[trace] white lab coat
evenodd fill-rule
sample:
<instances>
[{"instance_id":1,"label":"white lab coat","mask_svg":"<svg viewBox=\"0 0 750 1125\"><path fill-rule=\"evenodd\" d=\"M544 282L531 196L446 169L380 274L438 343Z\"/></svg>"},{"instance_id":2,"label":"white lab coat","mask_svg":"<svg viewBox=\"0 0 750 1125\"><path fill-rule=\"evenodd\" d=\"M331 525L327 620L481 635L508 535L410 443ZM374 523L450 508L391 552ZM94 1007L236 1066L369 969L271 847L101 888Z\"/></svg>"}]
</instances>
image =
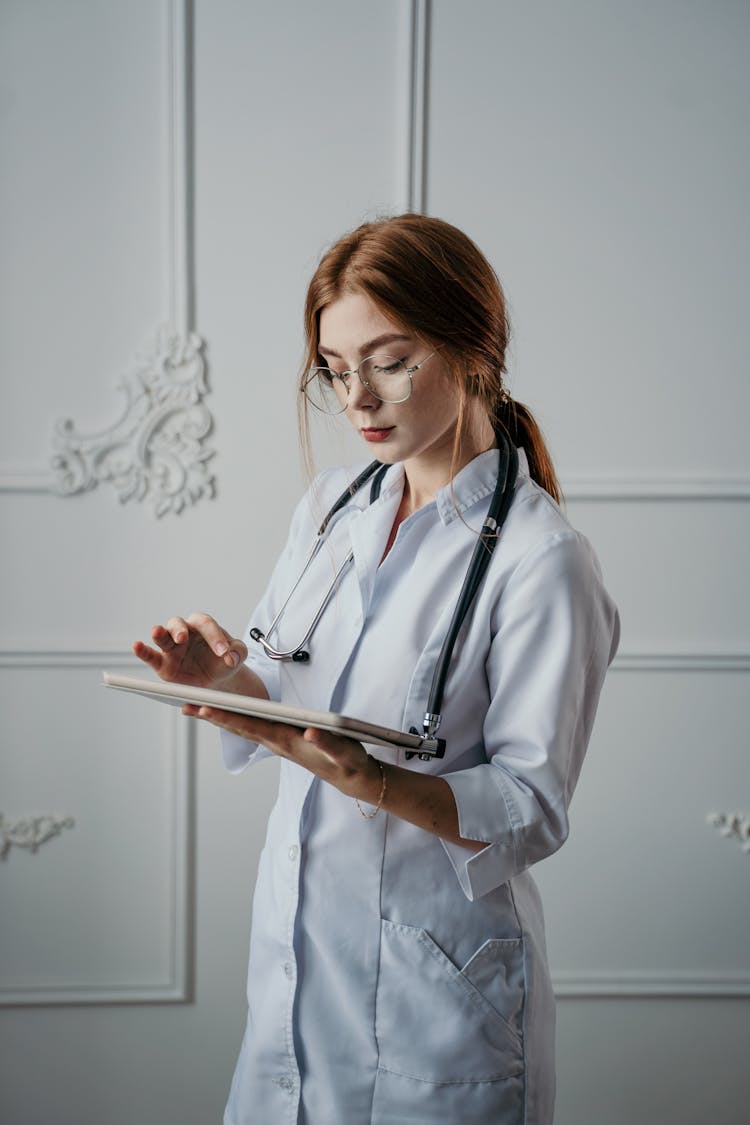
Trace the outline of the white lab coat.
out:
<instances>
[{"instance_id":1,"label":"white lab coat","mask_svg":"<svg viewBox=\"0 0 750 1125\"><path fill-rule=\"evenodd\" d=\"M530 479L522 450L514 500L490 567L456 646L443 700L446 758L423 763L381 747L369 748L381 760L444 776L454 792L462 837L488 842L477 854L384 813L364 820L353 801L295 764L282 760L279 796L271 815L254 898L248 984L249 1017L225 1116L225 1125L414 1125L550 1125L554 1098L554 1003L546 960L542 910L529 867L560 847L568 833L567 810L589 737L604 675L618 645L618 618L588 541L570 526L555 503ZM309 644L310 663L272 663L251 639L249 663L266 683L271 699L340 712L398 728L420 727L435 664L496 478L499 453L492 449L474 460L429 504L402 522L392 549L379 566L403 492L403 467L393 465L374 504L367 485L332 522L327 541L289 604L273 644L286 648L298 644L336 567L351 547L355 558ZM322 517L357 470L324 472L294 514L289 539L251 624L265 630L297 578ZM232 735L222 736L227 768L238 771L269 752Z\"/></svg>"}]
</instances>

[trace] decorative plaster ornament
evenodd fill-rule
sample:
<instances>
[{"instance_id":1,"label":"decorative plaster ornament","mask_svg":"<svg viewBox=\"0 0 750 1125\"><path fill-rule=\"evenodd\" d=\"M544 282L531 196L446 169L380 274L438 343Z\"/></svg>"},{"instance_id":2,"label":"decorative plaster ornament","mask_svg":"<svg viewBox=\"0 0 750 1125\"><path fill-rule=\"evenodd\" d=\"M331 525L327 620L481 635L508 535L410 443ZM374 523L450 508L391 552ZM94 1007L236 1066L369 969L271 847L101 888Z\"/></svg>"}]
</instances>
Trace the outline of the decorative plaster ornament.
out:
<instances>
[{"instance_id":1,"label":"decorative plaster ornament","mask_svg":"<svg viewBox=\"0 0 750 1125\"><path fill-rule=\"evenodd\" d=\"M42 844L61 833L63 829L74 827L75 822L73 817L60 817L48 814L24 818L14 822L7 820L0 812L0 860L5 859L12 846L26 848L35 854Z\"/></svg>"},{"instance_id":2,"label":"decorative plaster ornament","mask_svg":"<svg viewBox=\"0 0 750 1125\"><path fill-rule=\"evenodd\" d=\"M201 338L193 332L183 336L169 325L161 325L151 349L138 356L133 371L121 379L117 387L126 394L126 408L120 420L108 429L93 435L79 434L70 418L57 422L52 465L55 476L55 490L62 495L72 495L93 489L103 481L113 484L121 502L149 499L158 518L167 513L178 514L204 497L214 496L214 480L206 464L215 452L202 444L213 428L213 419L202 400L208 390Z\"/></svg>"},{"instance_id":3,"label":"decorative plaster ornament","mask_svg":"<svg viewBox=\"0 0 750 1125\"><path fill-rule=\"evenodd\" d=\"M741 844L742 850L750 854L750 814L743 814L711 813L707 819L709 824L716 828L720 835L727 838L736 837Z\"/></svg>"}]
</instances>

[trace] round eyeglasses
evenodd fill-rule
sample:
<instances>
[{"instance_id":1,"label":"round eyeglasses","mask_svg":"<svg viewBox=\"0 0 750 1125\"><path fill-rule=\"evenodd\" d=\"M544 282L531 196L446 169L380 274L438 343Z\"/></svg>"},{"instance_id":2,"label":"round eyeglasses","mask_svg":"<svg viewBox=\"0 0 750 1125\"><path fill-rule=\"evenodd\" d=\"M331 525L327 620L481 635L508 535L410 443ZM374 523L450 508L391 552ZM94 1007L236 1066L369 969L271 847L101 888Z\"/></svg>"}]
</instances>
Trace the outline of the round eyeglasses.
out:
<instances>
[{"instance_id":1,"label":"round eyeglasses","mask_svg":"<svg viewBox=\"0 0 750 1125\"><path fill-rule=\"evenodd\" d=\"M402 360L386 354L379 354L364 358L356 370L336 372L326 367L313 367L306 372L301 389L312 406L324 413L331 415L343 413L348 405L351 378L356 375L363 387L375 398L385 403L403 403L411 397L413 387L412 376L437 352L433 351L419 363L408 368Z\"/></svg>"}]
</instances>

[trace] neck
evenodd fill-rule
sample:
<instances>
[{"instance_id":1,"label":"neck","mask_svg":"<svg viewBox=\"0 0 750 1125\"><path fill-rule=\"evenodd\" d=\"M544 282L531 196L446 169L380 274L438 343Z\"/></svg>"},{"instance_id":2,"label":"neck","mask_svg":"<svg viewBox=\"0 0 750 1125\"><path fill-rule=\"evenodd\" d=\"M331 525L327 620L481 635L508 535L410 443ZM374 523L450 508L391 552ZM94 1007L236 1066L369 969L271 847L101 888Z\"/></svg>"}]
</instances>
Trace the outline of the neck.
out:
<instances>
[{"instance_id":1,"label":"neck","mask_svg":"<svg viewBox=\"0 0 750 1125\"><path fill-rule=\"evenodd\" d=\"M467 405L467 423L457 455L454 461L454 431L447 435L444 443L429 453L404 463L405 477L404 491L400 513L402 519L434 500L438 492L450 482L470 461L496 444L495 435L488 417L476 402Z\"/></svg>"}]
</instances>

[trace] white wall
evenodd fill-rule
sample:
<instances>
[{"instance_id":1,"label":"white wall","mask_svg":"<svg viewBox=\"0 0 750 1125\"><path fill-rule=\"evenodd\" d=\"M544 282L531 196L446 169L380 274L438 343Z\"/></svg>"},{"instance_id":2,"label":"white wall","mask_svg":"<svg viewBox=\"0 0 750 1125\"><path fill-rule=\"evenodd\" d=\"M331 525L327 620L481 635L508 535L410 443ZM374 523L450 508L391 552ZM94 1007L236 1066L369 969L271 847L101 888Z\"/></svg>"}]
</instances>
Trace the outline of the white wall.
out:
<instances>
[{"instance_id":1,"label":"white wall","mask_svg":"<svg viewBox=\"0 0 750 1125\"><path fill-rule=\"evenodd\" d=\"M270 763L234 780L223 772L211 735L146 704L111 699L98 688L98 668L128 664L127 649L153 622L178 609L208 608L238 631L284 535L288 514L304 481L296 450L294 377L300 356L303 288L323 246L365 217L424 203L428 211L462 225L488 251L506 287L515 323L511 384L543 421L568 495L571 518L594 540L624 617L623 652L609 682L574 810L572 837L560 855L540 866L559 996L559 1125L697 1125L718 1116L730 1123L746 1118L748 855L705 823L709 812L750 813L750 778L746 766L750 612L742 584L748 569L747 387L743 376L749 171L745 109L750 11L734 2L2 0L0 4L0 519L2 524L0 813L11 823L37 812L76 818L36 852L14 845L0 863L0 1121L104 1124L219 1121L244 1019L244 968L251 892L276 770ZM204 495L180 515L153 517L154 477L144 498L119 504L112 482L63 499L49 491L54 421L66 415L111 451L125 397L115 389L164 320L204 338L210 389L201 400L214 429L198 443L215 451L216 498ZM192 144L184 148L183 83L193 91ZM319 445L319 463L350 455L347 441Z\"/></svg>"}]
</instances>

